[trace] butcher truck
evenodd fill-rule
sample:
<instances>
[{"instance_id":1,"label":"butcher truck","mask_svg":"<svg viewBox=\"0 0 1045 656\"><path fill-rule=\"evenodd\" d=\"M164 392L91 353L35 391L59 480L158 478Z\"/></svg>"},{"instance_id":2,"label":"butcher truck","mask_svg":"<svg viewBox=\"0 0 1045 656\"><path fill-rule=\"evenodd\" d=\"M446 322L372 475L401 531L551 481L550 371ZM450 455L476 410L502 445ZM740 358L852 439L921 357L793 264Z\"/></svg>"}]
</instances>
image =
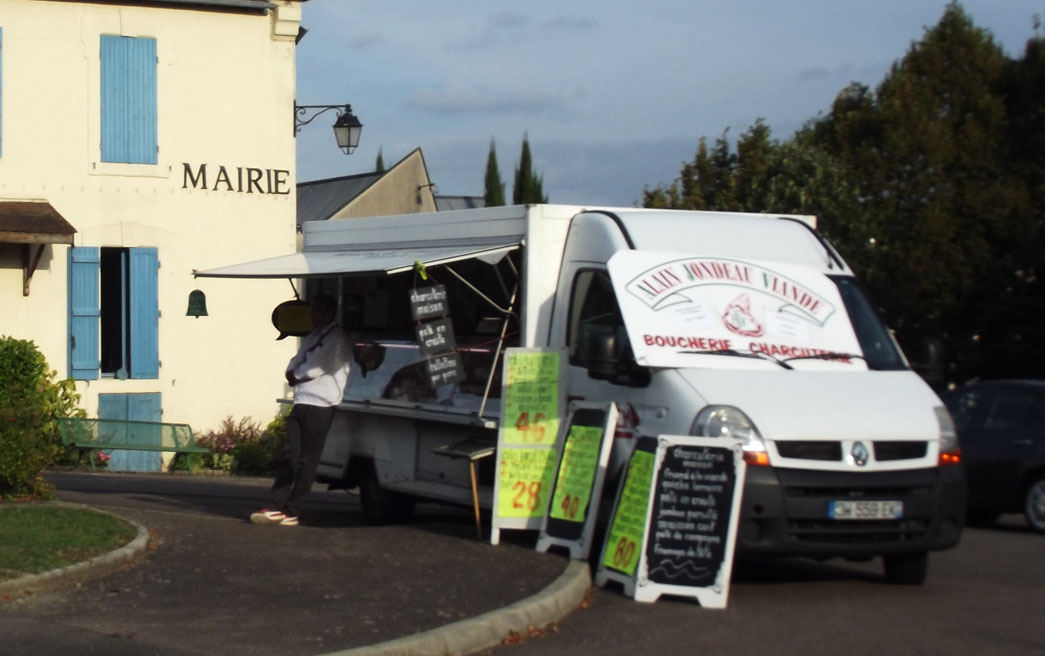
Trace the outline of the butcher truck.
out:
<instances>
[{"instance_id":1,"label":"butcher truck","mask_svg":"<svg viewBox=\"0 0 1045 656\"><path fill-rule=\"evenodd\" d=\"M964 480L954 426L941 401L911 366L846 262L816 229L814 216L529 205L304 223L302 252L195 273L200 277L279 278L304 281L306 296L327 291L339 297L341 325L378 343L353 371L326 442L317 480L359 491L363 512L370 522L399 521L422 499L471 505L474 491L468 459L446 458L446 445L467 443L478 452L496 449L501 413L501 373L505 348L562 349L564 395L569 400L616 402L618 419L606 488L611 491L639 436L686 435L740 438L747 467L736 543L738 552L865 560L881 555L887 581L919 584L926 579L929 552L952 547L960 540L965 501ZM446 304L445 331L452 340L451 376L428 371L409 297L412 290L434 285ZM475 490L482 505L492 504L496 458L480 459Z\"/></svg>"}]
</instances>

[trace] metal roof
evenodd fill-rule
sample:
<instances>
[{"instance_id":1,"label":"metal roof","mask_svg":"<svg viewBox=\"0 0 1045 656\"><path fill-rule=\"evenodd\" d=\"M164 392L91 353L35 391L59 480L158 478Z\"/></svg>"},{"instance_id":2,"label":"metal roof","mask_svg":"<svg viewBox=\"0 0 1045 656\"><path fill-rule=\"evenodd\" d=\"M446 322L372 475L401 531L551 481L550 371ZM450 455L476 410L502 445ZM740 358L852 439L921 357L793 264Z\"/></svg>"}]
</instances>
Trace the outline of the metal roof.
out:
<instances>
[{"instance_id":1,"label":"metal roof","mask_svg":"<svg viewBox=\"0 0 1045 656\"><path fill-rule=\"evenodd\" d=\"M297 188L297 221L299 226L306 221L324 220L328 219L368 188L385 174L380 172L372 172L358 175L298 183Z\"/></svg>"},{"instance_id":2,"label":"metal roof","mask_svg":"<svg viewBox=\"0 0 1045 656\"><path fill-rule=\"evenodd\" d=\"M486 207L484 197L480 196L448 195L436 195L435 199L437 211L448 211L464 209L473 209Z\"/></svg>"}]
</instances>

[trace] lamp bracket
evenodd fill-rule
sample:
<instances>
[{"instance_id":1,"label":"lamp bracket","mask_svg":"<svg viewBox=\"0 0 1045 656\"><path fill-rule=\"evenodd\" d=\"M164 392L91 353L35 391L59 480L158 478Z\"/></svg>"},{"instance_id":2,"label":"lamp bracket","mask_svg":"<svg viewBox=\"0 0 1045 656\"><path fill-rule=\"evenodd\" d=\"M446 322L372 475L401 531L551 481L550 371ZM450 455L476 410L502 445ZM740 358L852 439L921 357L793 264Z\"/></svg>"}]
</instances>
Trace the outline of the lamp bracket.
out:
<instances>
[{"instance_id":1,"label":"lamp bracket","mask_svg":"<svg viewBox=\"0 0 1045 656\"><path fill-rule=\"evenodd\" d=\"M330 110L335 110L337 118L346 113L351 113L351 104L337 105L299 105L295 103L294 108L294 131L295 135L300 131L302 127L309 124L318 116Z\"/></svg>"}]
</instances>

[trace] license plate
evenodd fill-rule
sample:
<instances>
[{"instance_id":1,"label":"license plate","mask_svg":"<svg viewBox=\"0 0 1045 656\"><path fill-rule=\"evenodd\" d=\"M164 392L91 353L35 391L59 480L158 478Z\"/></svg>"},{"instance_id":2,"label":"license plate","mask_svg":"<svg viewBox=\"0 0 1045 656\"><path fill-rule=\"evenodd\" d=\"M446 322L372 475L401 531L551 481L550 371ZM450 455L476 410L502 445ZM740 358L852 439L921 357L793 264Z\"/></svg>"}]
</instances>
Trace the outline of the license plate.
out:
<instances>
[{"instance_id":1,"label":"license plate","mask_svg":"<svg viewBox=\"0 0 1045 656\"><path fill-rule=\"evenodd\" d=\"M839 520L889 520L902 518L903 512L903 501L833 501L829 503L828 512L829 518Z\"/></svg>"}]
</instances>

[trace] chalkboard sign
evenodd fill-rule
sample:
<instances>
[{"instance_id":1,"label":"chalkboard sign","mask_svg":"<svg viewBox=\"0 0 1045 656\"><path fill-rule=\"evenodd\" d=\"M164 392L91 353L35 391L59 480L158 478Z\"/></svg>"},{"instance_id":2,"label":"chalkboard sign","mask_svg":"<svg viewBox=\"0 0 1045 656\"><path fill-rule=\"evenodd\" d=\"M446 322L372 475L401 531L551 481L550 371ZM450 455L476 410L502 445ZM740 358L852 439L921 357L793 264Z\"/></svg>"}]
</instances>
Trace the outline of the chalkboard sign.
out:
<instances>
[{"instance_id":1,"label":"chalkboard sign","mask_svg":"<svg viewBox=\"0 0 1045 656\"><path fill-rule=\"evenodd\" d=\"M632 482L623 481L596 580L600 586L609 580L621 581L627 594L639 601L653 602L663 594L693 597L703 606L721 608L726 605L741 492L745 471L740 440L661 435L655 442L655 453L651 453L649 437L642 440L629 464L628 478L636 462L651 462L645 497L647 503L640 536L637 532L638 522L635 517L644 467L640 465ZM630 506L625 493L632 495Z\"/></svg>"},{"instance_id":2,"label":"chalkboard sign","mask_svg":"<svg viewBox=\"0 0 1045 656\"><path fill-rule=\"evenodd\" d=\"M508 348L505 352L504 362L501 416L499 428L491 537L491 544L498 544L500 529L505 528L535 530L540 528L553 484L557 461L560 418L563 413L563 365L565 358L565 349Z\"/></svg>"},{"instance_id":3,"label":"chalkboard sign","mask_svg":"<svg viewBox=\"0 0 1045 656\"><path fill-rule=\"evenodd\" d=\"M427 358L439 354L456 351L456 344L451 320L447 317L416 324L415 330L417 341L422 355Z\"/></svg>"},{"instance_id":4,"label":"chalkboard sign","mask_svg":"<svg viewBox=\"0 0 1045 656\"><path fill-rule=\"evenodd\" d=\"M451 321L447 314L448 310L446 289L441 285L433 285L428 287L411 289L409 293L411 313L416 322L415 333L421 353L425 358L425 365L430 385L434 388L460 381L464 378L463 370L457 350Z\"/></svg>"},{"instance_id":5,"label":"chalkboard sign","mask_svg":"<svg viewBox=\"0 0 1045 656\"><path fill-rule=\"evenodd\" d=\"M585 560L589 554L607 466L612 448L617 419L616 406L612 403L572 402L563 428L553 486L536 549L543 552L554 546L566 547L573 559Z\"/></svg>"},{"instance_id":6,"label":"chalkboard sign","mask_svg":"<svg viewBox=\"0 0 1045 656\"><path fill-rule=\"evenodd\" d=\"M446 316L448 312L446 291L444 285L434 285L426 287L411 289L409 297L412 316L414 321L421 321Z\"/></svg>"}]
</instances>

